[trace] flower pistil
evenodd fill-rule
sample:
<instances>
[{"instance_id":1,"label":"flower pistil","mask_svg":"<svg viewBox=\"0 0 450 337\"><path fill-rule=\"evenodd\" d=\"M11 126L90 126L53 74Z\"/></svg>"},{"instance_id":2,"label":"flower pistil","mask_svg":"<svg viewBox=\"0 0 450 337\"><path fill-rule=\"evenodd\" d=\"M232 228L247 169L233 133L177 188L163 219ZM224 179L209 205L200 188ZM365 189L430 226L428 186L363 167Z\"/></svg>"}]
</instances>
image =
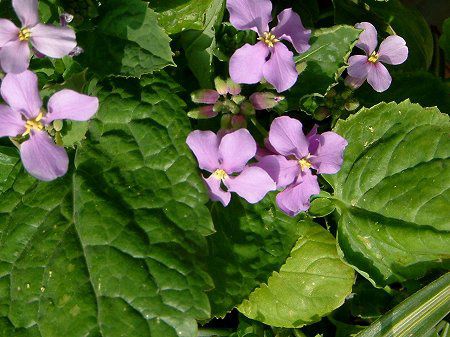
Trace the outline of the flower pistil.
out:
<instances>
[{"instance_id":1,"label":"flower pistil","mask_svg":"<svg viewBox=\"0 0 450 337\"><path fill-rule=\"evenodd\" d=\"M276 43L280 41L281 40L277 39L275 35L269 32L264 32L263 35L258 38L258 40L263 41L268 47L272 48L274 45Z\"/></svg>"},{"instance_id":2,"label":"flower pistil","mask_svg":"<svg viewBox=\"0 0 450 337\"><path fill-rule=\"evenodd\" d=\"M31 32L29 28L25 27L19 31L19 32L18 36L20 41L27 41L29 40L31 36Z\"/></svg>"},{"instance_id":3,"label":"flower pistil","mask_svg":"<svg viewBox=\"0 0 450 337\"><path fill-rule=\"evenodd\" d=\"M378 60L380 55L377 52L373 51L375 52L371 52L373 53L369 56L368 61L375 64Z\"/></svg>"},{"instance_id":4,"label":"flower pistil","mask_svg":"<svg viewBox=\"0 0 450 337\"><path fill-rule=\"evenodd\" d=\"M213 174L214 177L219 180L223 180L228 177L227 173L222 169L217 169Z\"/></svg>"},{"instance_id":5,"label":"flower pistil","mask_svg":"<svg viewBox=\"0 0 450 337\"><path fill-rule=\"evenodd\" d=\"M29 134L30 134L31 130L36 129L34 130L39 130L39 131L44 129L44 125L41 122L41 121L43 117L43 113L41 112L36 118L27 120L25 125L26 129L26 130L22 135L23 137Z\"/></svg>"},{"instance_id":6,"label":"flower pistil","mask_svg":"<svg viewBox=\"0 0 450 337\"><path fill-rule=\"evenodd\" d=\"M304 171L311 168L312 164L310 162L307 157L303 157L305 158L300 159L298 162L302 171Z\"/></svg>"}]
</instances>

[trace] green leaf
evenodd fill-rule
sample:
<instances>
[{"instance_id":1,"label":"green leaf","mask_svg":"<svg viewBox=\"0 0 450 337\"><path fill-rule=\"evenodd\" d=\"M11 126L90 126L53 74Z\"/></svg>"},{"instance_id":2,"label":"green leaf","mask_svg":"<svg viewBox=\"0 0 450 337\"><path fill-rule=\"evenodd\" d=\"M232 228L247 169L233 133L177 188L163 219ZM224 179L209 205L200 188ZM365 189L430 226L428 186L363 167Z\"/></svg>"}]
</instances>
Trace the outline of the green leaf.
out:
<instances>
[{"instance_id":1,"label":"green leaf","mask_svg":"<svg viewBox=\"0 0 450 337\"><path fill-rule=\"evenodd\" d=\"M207 249L205 237L213 232L211 216L206 206L207 195L195 162L184 141L191 127L184 111L184 103L176 94L179 87L162 74L139 82L130 80L116 81L110 86L105 85L99 94L100 110L91 124L89 139L76 150L76 171L50 183L38 182L22 171L10 187L0 195L0 317L5 317L5 328L15 332L21 337L34 334L20 335L23 329L39 330L41 336L96 336L115 337L127 335L155 337L195 337L197 332L197 319L204 320L210 316L210 306L205 292L213 286L204 266L203 258ZM0 170L9 169L15 157L8 156L4 161L0 155Z\"/></svg>"},{"instance_id":2,"label":"green leaf","mask_svg":"<svg viewBox=\"0 0 450 337\"><path fill-rule=\"evenodd\" d=\"M305 53L296 58L297 67L300 71L298 80L294 87L289 91L288 97L290 109L297 109L300 105L303 96L315 94L325 95L329 88L335 85L339 77L345 69L347 59L360 34L360 30L350 26L344 25L340 25L327 28L319 29L313 32L310 40L311 48Z\"/></svg>"},{"instance_id":3,"label":"green leaf","mask_svg":"<svg viewBox=\"0 0 450 337\"><path fill-rule=\"evenodd\" d=\"M428 24L420 12L413 8L404 6L400 0L391 0L387 2L370 0L333 0L335 11L335 19L336 23L354 24L359 22L368 21L375 25L378 29L378 38L380 43L387 34L383 34L384 31L391 35L395 33L405 39L409 50L409 55L407 61L403 64L394 68L410 71L423 70L427 70L432 62L433 54L433 38Z\"/></svg>"},{"instance_id":4,"label":"green leaf","mask_svg":"<svg viewBox=\"0 0 450 337\"><path fill-rule=\"evenodd\" d=\"M213 205L212 212L216 233L208 238L209 247L208 266L209 273L214 279L215 287L209 294L213 315L220 316L239 304L257 287L262 283L265 283L274 270L278 270L285 261L298 237L303 234L306 228L313 224L309 221L300 221L285 214L275 205L275 197L273 192L260 202L252 205L239 198L234 197L231 203L225 208L217 203Z\"/></svg>"},{"instance_id":5,"label":"green leaf","mask_svg":"<svg viewBox=\"0 0 450 337\"><path fill-rule=\"evenodd\" d=\"M158 24L156 12L147 7L146 3L140 0L109 0L101 5L100 21L94 30L78 32L77 36L79 43L85 51L79 58L79 62L101 76L115 75L137 77L154 72L169 65L173 65L172 54L170 47L170 38Z\"/></svg>"},{"instance_id":6,"label":"green leaf","mask_svg":"<svg viewBox=\"0 0 450 337\"><path fill-rule=\"evenodd\" d=\"M448 206L450 177L448 167L450 140L448 136L450 129L449 116L440 113L437 108L426 108L406 101L400 104L392 103L382 103L370 109L363 109L346 120L338 122L335 131L347 139L349 144L345 152L344 163L339 173L326 177L334 189L336 203L340 213L338 232L339 246L346 260L368 278L378 285L383 286L393 282L420 277L433 268L444 268L448 264L450 240L450 210Z\"/></svg>"},{"instance_id":7,"label":"green leaf","mask_svg":"<svg viewBox=\"0 0 450 337\"><path fill-rule=\"evenodd\" d=\"M445 54L445 58L447 62L450 62L450 18L448 18L444 21L442 29L442 34L439 40L439 43Z\"/></svg>"},{"instance_id":8,"label":"green leaf","mask_svg":"<svg viewBox=\"0 0 450 337\"><path fill-rule=\"evenodd\" d=\"M450 310L450 274L449 272L408 298L388 313L383 316L357 335L357 337L373 337L394 336L398 337L417 336L424 336L446 316Z\"/></svg>"},{"instance_id":9,"label":"green leaf","mask_svg":"<svg viewBox=\"0 0 450 337\"><path fill-rule=\"evenodd\" d=\"M333 310L343 304L346 296L350 294L354 280L354 270L340 261L337 253L335 239L330 233L318 225L312 226L308 225L294 247L289 258L279 271L274 273L269 279L267 283L260 286L237 309L247 316L269 325L291 328L298 327L318 321Z\"/></svg>"},{"instance_id":10,"label":"green leaf","mask_svg":"<svg viewBox=\"0 0 450 337\"><path fill-rule=\"evenodd\" d=\"M206 13L208 9L212 4L214 0L186 0L182 1L172 0L150 0L150 7L154 9L158 14L158 19L160 24L168 34L175 34L189 29L196 30L203 30L207 26L207 22Z\"/></svg>"},{"instance_id":11,"label":"green leaf","mask_svg":"<svg viewBox=\"0 0 450 337\"><path fill-rule=\"evenodd\" d=\"M213 62L213 51L216 45L215 30L216 25L221 22L224 9L224 0L214 0L206 13L206 17L205 28L200 31L186 31L181 34L181 41L189 67L199 82L201 87L205 88L212 87L212 79L214 71Z\"/></svg>"}]
</instances>

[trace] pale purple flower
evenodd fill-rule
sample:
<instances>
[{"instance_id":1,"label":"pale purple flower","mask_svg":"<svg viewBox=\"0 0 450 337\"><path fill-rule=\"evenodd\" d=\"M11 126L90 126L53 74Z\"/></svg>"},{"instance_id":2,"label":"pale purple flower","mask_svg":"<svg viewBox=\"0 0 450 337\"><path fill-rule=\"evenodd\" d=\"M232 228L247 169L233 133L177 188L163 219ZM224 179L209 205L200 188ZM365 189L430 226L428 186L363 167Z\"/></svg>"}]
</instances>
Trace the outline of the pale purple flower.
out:
<instances>
[{"instance_id":1,"label":"pale purple flower","mask_svg":"<svg viewBox=\"0 0 450 337\"><path fill-rule=\"evenodd\" d=\"M285 116L275 118L270 128L269 135L270 152L278 154L262 156L256 165L266 171L276 183L278 189L285 189L276 196L277 203L281 210L293 217L302 211L306 211L310 205L310 197L320 192L317 176L312 173L311 168L318 174L333 174L339 171L343 161L343 152L348 143L344 138L333 132L326 132L322 134L317 134L317 127L314 127L308 135L304 135L301 122L295 119Z\"/></svg>"},{"instance_id":2,"label":"pale purple flower","mask_svg":"<svg viewBox=\"0 0 450 337\"><path fill-rule=\"evenodd\" d=\"M272 20L272 4L270 0L227 0L227 8L230 14L230 23L239 30L255 30L259 35L259 42L254 45L246 44L235 52L230 60L229 70L232 80L237 83L255 84L259 82L264 78L280 92L287 90L294 85L297 80L298 75L292 53L280 40L285 40L290 42L298 53L302 53L309 49L310 30L304 28L299 15L294 12L291 8L283 10L278 16L278 25L269 31L269 24Z\"/></svg>"},{"instance_id":3,"label":"pale purple flower","mask_svg":"<svg viewBox=\"0 0 450 337\"><path fill-rule=\"evenodd\" d=\"M210 131L203 131L197 130L190 133L186 142L196 157L198 161L200 169L213 173L207 178L203 177L209 192L211 200L216 201L220 201L225 207L229 204L231 197L231 192L235 192L250 203L255 203L261 200L268 192L276 189L276 185L266 171L258 167L251 167L247 166L248 161L254 157L256 152L256 143L250 133L245 128L226 134L221 137ZM222 189L222 183L228 189L226 190Z\"/></svg>"},{"instance_id":4,"label":"pale purple flower","mask_svg":"<svg viewBox=\"0 0 450 337\"><path fill-rule=\"evenodd\" d=\"M377 36L377 32L374 26L367 22L362 22L355 25L356 28L363 29L356 46L364 51L366 55L355 55L350 57L348 62L349 66L347 70L349 76L346 80L346 84L353 88L357 88L363 84L366 79L373 89L378 92L382 92L388 89L392 81L392 79L387 69L383 64L397 65L405 62L408 56L408 49L404 39L396 35L390 36L381 42L378 52L376 49L378 43Z\"/></svg>"},{"instance_id":5,"label":"pale purple flower","mask_svg":"<svg viewBox=\"0 0 450 337\"><path fill-rule=\"evenodd\" d=\"M20 145L20 156L25 169L33 176L44 181L50 181L64 175L68 168L68 157L64 148L56 145L45 129L54 121L67 119L77 121L87 121L97 112L99 104L97 98L77 93L71 90L64 89L54 94L48 101L48 113L42 110L42 101L39 95L37 76L29 70L19 74L10 73L5 76L0 87L1 96L8 105L0 105L0 137L30 137Z\"/></svg>"},{"instance_id":6,"label":"pale purple flower","mask_svg":"<svg viewBox=\"0 0 450 337\"><path fill-rule=\"evenodd\" d=\"M0 19L0 65L4 72L9 73L20 73L28 69L29 65L31 51L29 44L41 54L54 58L61 58L69 54L77 46L75 33L70 27L58 27L39 23L38 0L12 0L13 7L21 22L21 28L16 27L10 20L4 19Z\"/></svg>"}]
</instances>

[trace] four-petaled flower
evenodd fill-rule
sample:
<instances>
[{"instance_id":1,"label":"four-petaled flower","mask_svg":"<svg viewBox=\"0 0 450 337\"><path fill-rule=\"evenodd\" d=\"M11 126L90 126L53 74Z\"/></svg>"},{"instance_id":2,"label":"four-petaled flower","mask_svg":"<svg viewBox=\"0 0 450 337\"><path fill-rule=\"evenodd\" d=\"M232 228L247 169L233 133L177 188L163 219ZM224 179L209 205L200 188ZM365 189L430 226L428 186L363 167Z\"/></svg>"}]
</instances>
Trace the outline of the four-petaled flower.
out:
<instances>
[{"instance_id":1,"label":"four-petaled flower","mask_svg":"<svg viewBox=\"0 0 450 337\"><path fill-rule=\"evenodd\" d=\"M397 65L405 62L408 56L408 49L404 39L396 35L390 36L381 42L378 52L375 50L378 43L377 36L377 32L374 26L366 21L355 25L355 27L364 30L360 35L358 42L356 46L364 51L367 55L355 55L350 57L348 62L349 66L347 70L349 76L346 79L346 84L356 89L362 85L366 79L373 89L378 92L382 92L388 89L392 81L392 79L387 69L382 63L386 63L392 65Z\"/></svg>"},{"instance_id":2,"label":"four-petaled flower","mask_svg":"<svg viewBox=\"0 0 450 337\"><path fill-rule=\"evenodd\" d=\"M246 44L235 52L230 60L229 71L233 82L251 84L257 83L264 78L280 92L287 90L294 85L297 80L298 75L292 53L280 40L285 40L291 42L298 53L302 53L309 49L309 40L311 31L304 28L299 15L289 8L282 11L278 16L278 25L269 31L269 24L272 20L272 4L270 0L227 0L227 8L230 14L230 23L239 30L255 30L259 35L259 42L254 45Z\"/></svg>"},{"instance_id":3,"label":"four-petaled flower","mask_svg":"<svg viewBox=\"0 0 450 337\"><path fill-rule=\"evenodd\" d=\"M22 28L17 28L11 20L4 19L0 19L0 65L4 72L9 73L20 73L28 69L30 58L30 50L29 43L41 54L54 58L60 58L70 54L77 44L75 33L70 27L58 27L39 23L38 0L12 0L13 7L21 22Z\"/></svg>"},{"instance_id":4,"label":"four-petaled flower","mask_svg":"<svg viewBox=\"0 0 450 337\"><path fill-rule=\"evenodd\" d=\"M225 135L222 138L211 131L203 131L197 130L190 133L186 142L196 157L198 161L200 169L213 173L207 178L203 177L209 192L210 198L214 201L220 201L225 207L230 202L231 196L230 192L234 192L251 203L255 203L261 200L268 192L276 189L276 185L267 172L259 167L251 166L247 166L248 161L254 157L256 152L256 143L247 129L241 129ZM221 185L226 185L227 191L223 190Z\"/></svg>"},{"instance_id":5,"label":"four-petaled flower","mask_svg":"<svg viewBox=\"0 0 450 337\"><path fill-rule=\"evenodd\" d=\"M2 81L0 89L3 98L7 105L0 105L0 137L21 137L30 136L20 146L20 156L25 169L33 176L44 181L50 181L64 175L68 168L68 156L64 148L56 145L45 129L54 121L67 119L78 121L87 121L97 112L99 104L97 98L77 93L71 90L64 89L54 94L49 100L47 113L41 109L42 101L39 95L37 77L33 72L26 71L20 74L7 74Z\"/></svg>"},{"instance_id":6,"label":"four-petaled flower","mask_svg":"<svg viewBox=\"0 0 450 337\"><path fill-rule=\"evenodd\" d=\"M311 170L312 167L319 174L333 174L339 171L343 161L343 152L348 143L344 138L333 132L326 132L322 134L317 134L317 127L314 127L308 135L304 135L301 122L286 116L275 118L270 128L269 135L270 150L278 154L262 156L256 165L264 169L277 184L278 189L284 189L276 198L278 206L287 214L293 216L309 208L311 196L320 192L320 188L316 177Z\"/></svg>"}]
</instances>

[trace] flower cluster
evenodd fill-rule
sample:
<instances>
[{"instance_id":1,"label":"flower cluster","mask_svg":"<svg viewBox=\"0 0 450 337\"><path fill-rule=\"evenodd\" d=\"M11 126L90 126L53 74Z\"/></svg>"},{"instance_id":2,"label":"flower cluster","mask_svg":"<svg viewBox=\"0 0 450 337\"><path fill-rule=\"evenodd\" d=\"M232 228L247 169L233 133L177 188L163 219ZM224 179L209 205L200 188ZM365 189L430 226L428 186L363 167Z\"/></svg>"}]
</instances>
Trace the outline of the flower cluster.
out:
<instances>
[{"instance_id":1,"label":"flower cluster","mask_svg":"<svg viewBox=\"0 0 450 337\"><path fill-rule=\"evenodd\" d=\"M24 167L33 176L44 181L50 181L62 176L67 172L69 159L65 149L55 143L51 136L55 134L53 124L61 120L88 121L97 111L99 106L98 99L66 89L55 93L48 101L47 110L42 109L42 100L39 94L37 76L32 72L28 70L31 52L30 44L36 57L45 57L60 58L67 55L74 56L80 53L81 49L77 46L75 32L67 25L71 20L71 16L62 15L60 27L39 23L38 0L12 0L12 5L21 23L21 28L16 27L10 20L0 18L0 64L3 71L7 73L3 79L0 87L1 95L7 105L0 105L0 137L11 137L12 141L18 146Z\"/></svg>"}]
</instances>

